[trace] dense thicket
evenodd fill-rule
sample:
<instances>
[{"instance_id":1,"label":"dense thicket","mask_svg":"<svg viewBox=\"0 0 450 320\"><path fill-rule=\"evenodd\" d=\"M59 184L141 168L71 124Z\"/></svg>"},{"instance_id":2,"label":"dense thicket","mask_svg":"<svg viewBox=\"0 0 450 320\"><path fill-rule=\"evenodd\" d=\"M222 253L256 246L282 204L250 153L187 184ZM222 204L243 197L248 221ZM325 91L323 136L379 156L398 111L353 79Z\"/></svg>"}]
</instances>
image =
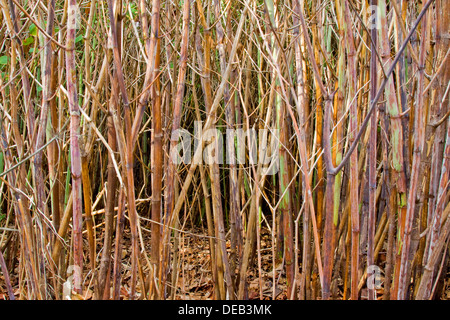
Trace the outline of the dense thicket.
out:
<instances>
[{"instance_id":1,"label":"dense thicket","mask_svg":"<svg viewBox=\"0 0 450 320\"><path fill-rule=\"evenodd\" d=\"M450 189L449 22L449 1L347 0L241 0L237 1L87 0L0 0L0 118L0 295L12 299L183 299L198 291L196 298L229 299L439 299L445 296L449 280Z\"/></svg>"}]
</instances>

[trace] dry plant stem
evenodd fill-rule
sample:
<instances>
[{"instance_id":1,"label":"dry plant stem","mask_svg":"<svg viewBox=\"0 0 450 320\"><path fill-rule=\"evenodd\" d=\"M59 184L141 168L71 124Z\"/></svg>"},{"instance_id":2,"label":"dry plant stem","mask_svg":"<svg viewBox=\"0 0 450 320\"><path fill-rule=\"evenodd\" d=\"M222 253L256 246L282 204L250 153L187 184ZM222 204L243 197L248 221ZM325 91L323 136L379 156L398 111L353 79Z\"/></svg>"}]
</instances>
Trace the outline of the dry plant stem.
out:
<instances>
[{"instance_id":1,"label":"dry plant stem","mask_svg":"<svg viewBox=\"0 0 450 320\"><path fill-rule=\"evenodd\" d=\"M44 49L44 62L42 80L42 100L37 137L36 141L35 150L41 148L44 143L45 136L47 125L48 113L49 105L52 94L51 90L52 62L52 48L50 40L46 38ZM43 164L43 150L35 156L34 161L35 168L34 168L36 177L35 177L37 193L37 202L38 210L47 215L49 215L47 211L44 179ZM47 32L51 37L53 33L53 29L55 12L55 0L48 0L48 9ZM68 35L70 30L68 27Z\"/></svg>"},{"instance_id":2,"label":"dry plant stem","mask_svg":"<svg viewBox=\"0 0 450 320\"><path fill-rule=\"evenodd\" d=\"M322 73L321 67L322 63L320 56L322 36L322 18L323 10L316 12L317 7L321 5L320 1L312 5L311 12L312 16L315 17L311 24L311 31L313 39L314 53L314 59L318 64L318 69L319 73ZM319 235L322 234L323 229L322 224L323 217L324 181L324 167L323 158L319 153L317 156L317 170L315 191L317 207L316 212ZM315 144L314 148L318 149L323 147L322 139L323 135L323 110L322 99L320 90L315 90L315 123L314 138ZM317 87L317 78L314 78L315 87Z\"/></svg>"},{"instance_id":3,"label":"dry plant stem","mask_svg":"<svg viewBox=\"0 0 450 320\"><path fill-rule=\"evenodd\" d=\"M371 117L370 126L369 157L369 179L368 183L369 187L368 230L367 253L367 266L370 266L374 264L374 243L376 216L375 218L376 210L376 203L375 194L377 186L376 183L376 175L377 161L376 157L377 151L377 114L375 111ZM370 95L371 98L375 97L377 88L377 58L375 54L377 43L377 30L373 28L370 35L372 40L371 45L370 68L370 82L371 80ZM373 287L369 287L368 290L368 300L376 300L376 293ZM370 5L376 5L376 0L371 0Z\"/></svg>"},{"instance_id":4,"label":"dry plant stem","mask_svg":"<svg viewBox=\"0 0 450 320\"><path fill-rule=\"evenodd\" d=\"M89 248L89 255L91 266L91 270L96 270L96 248L94 228L95 223L94 222L92 214L92 207L91 184L89 175L89 171L87 158L86 154L81 155L82 168L82 172L83 194L85 211L85 215L86 227L88 236Z\"/></svg>"},{"instance_id":5,"label":"dry plant stem","mask_svg":"<svg viewBox=\"0 0 450 320\"><path fill-rule=\"evenodd\" d=\"M299 102L298 106L304 105L305 95L304 91L303 68L302 54L301 50L299 20L297 16L301 9L299 1L293 1L295 15L293 15L293 23L296 27L294 28L295 46L295 63L296 69L297 91L297 98ZM306 285L307 280L306 263L304 263L310 259L307 258L309 249L309 223L308 219L309 215L309 211L307 206L305 206L303 216L303 238L304 236L302 255L302 262L303 262L300 286L300 293L299 297L301 301L305 299ZM304 114L305 113L304 109L298 108L297 111L299 115L299 122L300 128L304 130L305 117ZM302 191L305 195L305 184L302 180Z\"/></svg>"},{"instance_id":6,"label":"dry plant stem","mask_svg":"<svg viewBox=\"0 0 450 320\"><path fill-rule=\"evenodd\" d=\"M117 221L116 225L115 244L114 262L113 269L113 293L112 300L120 300L120 291L121 287L120 283L121 277L122 253L122 240L124 227L125 217L125 191L123 187L119 188L118 204Z\"/></svg>"},{"instance_id":7,"label":"dry plant stem","mask_svg":"<svg viewBox=\"0 0 450 320\"><path fill-rule=\"evenodd\" d=\"M5 283L7 288L8 295L10 300L15 300L15 298L11 284L10 278L4 258L3 254L0 250L0 268L2 271L4 278Z\"/></svg>"},{"instance_id":8,"label":"dry plant stem","mask_svg":"<svg viewBox=\"0 0 450 320\"><path fill-rule=\"evenodd\" d=\"M128 142L125 146L125 159L122 160L125 162L126 176L127 180L126 184L129 218L130 222L132 247L131 265L131 279L130 300L134 300L136 293L137 273L139 260L138 235L137 233L139 220L137 219L137 215L135 201L133 163L133 153L134 147L132 141L131 115L127 91L124 83L124 79L117 39L116 22L116 14L114 14L112 0L108 0L108 10L111 27L111 33L116 80L118 81L120 91L124 105L125 135ZM117 126L115 130L119 130Z\"/></svg>"},{"instance_id":9,"label":"dry plant stem","mask_svg":"<svg viewBox=\"0 0 450 320\"><path fill-rule=\"evenodd\" d=\"M243 230L242 221L240 213L241 209L241 198L239 192L239 173L237 164L231 162L230 167L230 195L231 199L230 212L230 222L231 238L230 242L231 246L231 251L230 255L231 265L230 270L236 270L240 265L240 258L242 257L243 235ZM237 94L232 91L226 109L226 120L228 129L233 130L237 128L236 123L240 123L240 111L241 107L240 102L236 102ZM233 88L237 84L236 73L238 73L237 68L231 74L230 79ZM233 150L234 146L231 139L228 139L227 150ZM248 44L247 50L251 56L252 48L251 43ZM246 87L249 87L250 76L248 74ZM236 283L236 277L233 271L232 272L233 281ZM231 42L229 42L229 51L231 48ZM248 60L247 65L251 64ZM231 34L231 30L227 33Z\"/></svg>"},{"instance_id":10,"label":"dry plant stem","mask_svg":"<svg viewBox=\"0 0 450 320\"><path fill-rule=\"evenodd\" d=\"M334 253L334 242L335 230L333 218L334 208L334 196L335 176L327 172L326 197L325 195L326 209L323 249L322 247L324 258L324 276L322 290L322 299L325 300L329 299L331 294L331 288L332 270ZM331 145L329 136L330 130L330 122L326 120L324 128L324 137L325 163L327 168L332 165L330 156L332 151L330 151ZM325 112L326 112L325 117L329 119L331 118L331 108L332 100L325 100L326 107Z\"/></svg>"},{"instance_id":11,"label":"dry plant stem","mask_svg":"<svg viewBox=\"0 0 450 320\"><path fill-rule=\"evenodd\" d=\"M350 159L350 197L351 227L352 232L351 249L351 300L358 300L358 290L357 286L359 282L358 274L359 264L359 240L360 226L358 188L359 185L358 180L358 156L357 152L353 152ZM356 67L355 48L352 30L351 31L352 22L348 5L348 1L345 1L345 24L347 28L345 30L345 35L347 47L348 65L349 96L353 101L350 106L350 125L349 142L352 143L355 141L355 137L354 133L358 130L357 117L357 107L355 98L357 82L356 73Z\"/></svg>"},{"instance_id":12,"label":"dry plant stem","mask_svg":"<svg viewBox=\"0 0 450 320\"><path fill-rule=\"evenodd\" d=\"M58 266L58 262L61 255L61 251L63 243L62 241L66 235L68 230L70 221L72 217L73 209L73 194L71 191L68 199L67 202L62 219L61 220L60 227L58 231L58 237L56 241L55 242L52 253L52 259L54 264Z\"/></svg>"},{"instance_id":13,"label":"dry plant stem","mask_svg":"<svg viewBox=\"0 0 450 320\"><path fill-rule=\"evenodd\" d=\"M73 245L74 267L74 289L78 294L82 294L82 274L83 266L82 229L82 203L81 158L79 142L80 126L80 112L78 108L76 81L75 48L76 20L76 10L77 4L76 0L70 0L69 3L67 25L67 32L66 45L68 49L66 52L66 70L67 82L68 100L71 120L70 125L71 161L72 186L73 192L73 216L72 220L73 226Z\"/></svg>"},{"instance_id":14,"label":"dry plant stem","mask_svg":"<svg viewBox=\"0 0 450 320\"><path fill-rule=\"evenodd\" d=\"M412 226L416 203L416 197L418 186L420 159L424 144L424 95L422 94L424 87L425 59L426 55L425 47L427 34L427 15L425 15L422 21L421 29L422 29L421 35L422 39L419 56L418 77L417 83L418 89L417 103L414 109L414 140L412 165L407 207L406 215L405 219L406 223L402 237L401 252L401 263L398 276L399 278L399 282L397 294L397 299L400 300L406 299L407 281L407 271L409 260Z\"/></svg>"},{"instance_id":15,"label":"dry plant stem","mask_svg":"<svg viewBox=\"0 0 450 320\"><path fill-rule=\"evenodd\" d=\"M110 269L110 263L114 216L114 209L116 196L117 182L117 178L113 162L112 155L108 153L108 169L107 186L108 190L107 195L105 211L105 228L103 249L99 269L98 292L99 297L102 297L105 290L106 275ZM107 118L108 134L108 143L114 153L117 149L116 134L111 113ZM117 101L117 88L113 88L110 103L111 105Z\"/></svg>"},{"instance_id":16,"label":"dry plant stem","mask_svg":"<svg viewBox=\"0 0 450 320\"><path fill-rule=\"evenodd\" d=\"M443 215L444 213L445 199L449 197L448 186L450 171L450 119L447 122L447 130L446 143L443 156L441 173L436 203L434 216L431 225L431 234L429 242L429 252L428 259L431 259L432 251L437 244L438 238L441 232L440 228L442 227L443 222L445 218ZM430 278L427 290L423 296L428 297L431 293L431 280Z\"/></svg>"},{"instance_id":17,"label":"dry plant stem","mask_svg":"<svg viewBox=\"0 0 450 320\"><path fill-rule=\"evenodd\" d=\"M162 126L162 111L160 90L161 90L159 78L157 78L152 88L153 116L153 124L152 122L153 134L151 140L151 158L152 180L152 196L151 215L153 220L157 222L161 222L161 202L163 166L163 152L162 141L163 137ZM151 241L152 248L151 251L151 261L153 268L154 275L159 279L159 283L163 283L165 288L166 267L162 264L168 261L167 253L168 245L167 233L163 233L163 250L161 253L161 227L154 223L151 228L152 232ZM157 42L155 60L155 73L159 70L160 60L160 41L158 38ZM162 262L157 262L162 258ZM161 290L155 290L156 293Z\"/></svg>"},{"instance_id":18,"label":"dry plant stem","mask_svg":"<svg viewBox=\"0 0 450 320\"><path fill-rule=\"evenodd\" d=\"M396 195L393 191L394 189L390 183L389 175L393 169L389 166L387 150L388 141L386 136L382 134L382 146L383 172L383 181L385 185L385 193L386 211L388 219L388 237L386 253L385 281L385 285L383 297L383 300L388 300L390 297L392 278L392 273L394 266L394 260L395 222L395 216L394 214L397 208L395 202ZM380 122L381 128L384 132L388 132L389 123L388 116L384 111L384 107L380 111Z\"/></svg>"},{"instance_id":19,"label":"dry plant stem","mask_svg":"<svg viewBox=\"0 0 450 320\"><path fill-rule=\"evenodd\" d=\"M175 156L172 152L176 150L176 146L178 142L178 135L176 135L180 127L182 111L182 105L184 96L186 77L189 30L190 8L190 1L185 0L183 8L183 24L180 57L180 64L177 82L177 87L174 107L173 108L173 118L170 142L167 174L166 197L165 201L166 225L163 231L164 247L163 262L167 259L165 252L168 250L168 244L170 231L167 227L172 226L174 217L172 214L173 210L176 169ZM159 183L159 190L161 187L162 174L156 175L162 166L162 144L161 111L155 110L158 104L154 108L154 120L155 126L154 130L155 142L154 146L155 150L153 154L154 156L154 167L152 171L155 172L155 176L152 180L154 184ZM154 220L159 222L160 218L155 214ZM156 188L154 191L155 196L159 194ZM156 241L151 247L159 245ZM155 202L159 208L161 203ZM155 237L160 233L155 232ZM160 141L156 141L159 137ZM160 56L158 51L157 56Z\"/></svg>"},{"instance_id":20,"label":"dry plant stem","mask_svg":"<svg viewBox=\"0 0 450 320\"><path fill-rule=\"evenodd\" d=\"M53 225L56 230L58 230L61 217L62 206L61 205L61 195L62 185L60 179L61 176L60 171L61 167L58 162L59 153L57 140L49 145L47 149L49 171L51 183L51 194L52 210L51 208ZM52 133L54 134L59 131L58 114L57 110L56 97L53 97L50 101L50 112ZM57 68L58 63L56 53L52 60L52 66L51 87L50 91L52 97L54 94L58 85Z\"/></svg>"},{"instance_id":21,"label":"dry plant stem","mask_svg":"<svg viewBox=\"0 0 450 320\"><path fill-rule=\"evenodd\" d=\"M247 231L245 240L244 245L243 257L239 275L240 279L237 298L240 299L244 299L246 287L246 278L247 272L249 265L254 243L255 229L257 221L257 217L259 200L258 196L260 193L255 191L252 195L250 211L247 226ZM261 175L261 166L259 165L257 170L256 175L257 176ZM255 188L261 188L262 182L264 181L260 181L259 185L255 185Z\"/></svg>"}]
</instances>

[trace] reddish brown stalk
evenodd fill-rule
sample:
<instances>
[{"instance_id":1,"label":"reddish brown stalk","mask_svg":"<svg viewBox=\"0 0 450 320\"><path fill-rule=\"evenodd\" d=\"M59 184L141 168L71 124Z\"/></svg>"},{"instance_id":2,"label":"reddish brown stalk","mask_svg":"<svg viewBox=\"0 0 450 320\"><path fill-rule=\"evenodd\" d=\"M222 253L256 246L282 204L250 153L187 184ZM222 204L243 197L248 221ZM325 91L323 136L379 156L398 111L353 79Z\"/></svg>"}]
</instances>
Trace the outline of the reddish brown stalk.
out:
<instances>
[{"instance_id":1,"label":"reddish brown stalk","mask_svg":"<svg viewBox=\"0 0 450 320\"><path fill-rule=\"evenodd\" d=\"M79 144L80 124L80 114L77 97L76 78L75 51L76 17L76 10L77 4L76 0L69 0L67 27L67 32L66 45L68 49L66 52L66 70L67 82L68 100L71 120L70 125L71 161L72 186L73 194L73 216L72 220L73 226L73 246L74 268L74 289L78 294L82 294L82 272L83 264L82 231L82 186L81 175L82 173L80 148Z\"/></svg>"},{"instance_id":2,"label":"reddish brown stalk","mask_svg":"<svg viewBox=\"0 0 450 320\"><path fill-rule=\"evenodd\" d=\"M283 102L280 101L280 109L276 111L277 117L277 121L279 125L280 135L280 148L279 152L280 160L280 169L279 173L280 195L283 195L280 201L280 206L283 233L284 237L283 236L284 257L286 268L287 291L289 295L293 291L294 285L294 263L293 228L292 205L292 198L288 185L291 181L291 177L288 163L288 153L286 149L289 145L285 106Z\"/></svg>"},{"instance_id":3,"label":"reddish brown stalk","mask_svg":"<svg viewBox=\"0 0 450 320\"><path fill-rule=\"evenodd\" d=\"M353 152L350 159L350 196L351 226L352 233L351 260L351 300L358 300L358 288L357 288L359 281L358 275L359 263L359 234L360 230L359 215L359 204L358 189L359 185L358 180L358 156L357 152ZM345 10L344 14L345 18L345 38L346 36L348 66L349 88L348 96L350 101L350 125L349 142L352 143L355 141L355 132L357 132L358 126L357 106L355 97L356 95L357 80L356 75L356 54L352 28L352 23L348 3L348 1L345 1Z\"/></svg>"},{"instance_id":4,"label":"reddish brown stalk","mask_svg":"<svg viewBox=\"0 0 450 320\"><path fill-rule=\"evenodd\" d=\"M417 83L418 89L417 103L414 109L414 145L411 174L406 215L405 219L406 223L402 236L401 253L401 263L398 276L399 280L397 295L397 299L401 300L406 299L408 281L407 272L409 261L411 238L411 233L416 203L416 196L418 188L420 162L421 154L423 150L425 129L424 122L424 95L422 94L424 87L425 62L426 54L427 20L427 15L424 16L421 27L421 46L419 56L418 76Z\"/></svg>"},{"instance_id":5,"label":"reddish brown stalk","mask_svg":"<svg viewBox=\"0 0 450 320\"><path fill-rule=\"evenodd\" d=\"M331 174L327 171L326 197L325 212L325 224L323 245L324 265L324 271L322 291L322 299L325 300L329 299L331 294L331 285L334 250L334 237L335 229L333 220L334 208L334 194L335 176ZM324 124L324 135L323 139L324 143L324 155L326 167L329 168L333 165L331 157L330 129L330 123L332 106L332 99L327 99L325 102L325 119L327 120Z\"/></svg>"},{"instance_id":6,"label":"reddish brown stalk","mask_svg":"<svg viewBox=\"0 0 450 320\"><path fill-rule=\"evenodd\" d=\"M377 113L375 112L371 115L370 128L370 139L368 147L369 155L369 177L368 181L369 187L369 197L368 220L368 230L367 253L367 266L372 266L374 263L374 244L375 228L376 200L375 195L377 186L376 183L376 178L377 160L376 156L377 146ZM372 99L375 97L377 88L377 57L375 53L377 49L377 33L376 28L372 28L370 36L372 40L371 43L370 70L370 81L371 85L370 90L370 98ZM376 300L374 287L368 287L368 300ZM371 0L370 5L376 5L377 0Z\"/></svg>"},{"instance_id":7,"label":"reddish brown stalk","mask_svg":"<svg viewBox=\"0 0 450 320\"><path fill-rule=\"evenodd\" d=\"M229 184L230 206L229 216L230 230L230 270L236 270L239 266L239 262L238 258L240 254L242 246L242 228L240 216L240 201L238 185L238 174L237 167L233 153L230 160L228 158L229 168ZM236 95L234 88L231 93L225 92L224 96L225 104L225 117L226 125L228 130L235 130L236 114L236 105L235 101ZM227 15L227 34L232 34L231 29L232 10L231 12L231 5ZM226 139L226 151L231 152L235 149L234 139ZM236 68L230 73L230 82L232 86L236 85ZM228 41L226 47L228 52L231 51L231 41ZM236 279L233 271L231 275L234 283ZM221 66L221 70L225 70L225 66ZM219 44L224 40L218 40ZM229 87L225 90L229 92ZM223 61L226 62L225 56ZM219 51L221 47L219 46Z\"/></svg>"},{"instance_id":8,"label":"reddish brown stalk","mask_svg":"<svg viewBox=\"0 0 450 320\"><path fill-rule=\"evenodd\" d=\"M137 140L145 109L147 106L151 90L149 90L154 80L155 70L155 65L157 50L157 41L159 37L160 23L160 0L152 0L152 12L150 42L146 38L147 61L147 65L143 87L144 89L140 98L131 130L131 134L132 140L130 141L133 147ZM147 27L147 17L146 19L147 12L145 8L145 2L141 0L140 3L140 9L141 19L143 23L143 27ZM146 28L144 32L144 37L147 36L147 32L148 28Z\"/></svg>"},{"instance_id":9,"label":"reddish brown stalk","mask_svg":"<svg viewBox=\"0 0 450 320\"><path fill-rule=\"evenodd\" d=\"M152 232L151 239L151 261L153 268L154 275L159 278L159 282L163 284L163 289L165 286L165 281L167 272L165 263L168 262L168 252L169 248L168 239L163 239L163 250L161 253L161 226L157 223L161 223L161 202L163 167L163 150L162 111L160 91L161 90L159 77L155 79L154 85L152 88L152 100L153 104L152 111L153 119L152 124L153 134L151 138L151 156L152 184L152 197L151 214L152 220L156 222L152 224L151 228ZM160 41L158 37L157 42L155 60L155 75L159 71L160 63ZM155 293L159 292L157 289ZM152 281L152 284L156 282Z\"/></svg>"},{"instance_id":10,"label":"reddish brown stalk","mask_svg":"<svg viewBox=\"0 0 450 320\"><path fill-rule=\"evenodd\" d=\"M42 100L36 144L33 150L39 150L44 143L45 135L47 127L48 111L50 100L52 96L51 88L52 64L52 47L50 39L47 39L44 47L44 63L45 61L42 77ZM48 216L46 200L43 165L43 151L37 154L34 159L37 197L37 208L43 213ZM53 34L53 30L55 11L55 0L48 0L48 9L47 32L51 37Z\"/></svg>"},{"instance_id":11,"label":"reddish brown stalk","mask_svg":"<svg viewBox=\"0 0 450 320\"><path fill-rule=\"evenodd\" d=\"M298 17L301 13L301 6L300 1L295 0L294 3L294 9L293 22L296 27L294 30L294 34L296 37L295 48L297 84L297 96L298 102L297 107L297 111L299 115L299 124L302 140L301 150L306 149L304 146L306 143L306 129L307 123L306 119L307 111L306 105L307 105L304 79L303 74L304 72L303 67L300 32L299 21ZM308 205L305 206L303 225L303 239L302 262L302 274L300 288L300 299L304 300L309 298L310 276L310 225L309 218L310 210ZM304 198L309 198L307 184L309 185L308 171L304 170L302 177L302 190ZM305 150L305 159L302 158L302 166L306 158L307 153Z\"/></svg>"},{"instance_id":12,"label":"reddish brown stalk","mask_svg":"<svg viewBox=\"0 0 450 320\"><path fill-rule=\"evenodd\" d=\"M186 80L186 74L188 53L189 35L190 1L185 0L183 8L183 24L180 57L180 67L178 71L177 88L173 110L173 118L171 135L170 140L169 155L167 172L166 199L165 203L166 223L163 233L164 237L164 251L163 258L166 257L170 232L171 231L167 228L171 226L174 216L172 215L174 203L174 191L176 171L176 165L173 158L172 153L175 149L178 142L178 135L175 134L180 128L181 117ZM161 122L161 114L157 114L154 110L154 114L153 118L155 123ZM155 157L158 152L162 155L162 144L159 144L160 150L155 149ZM158 163L155 160L155 170L158 170ZM155 126L155 137L158 133ZM162 131L160 126L159 131L162 137ZM159 164L162 169L162 162ZM162 176L160 174L159 179L161 180Z\"/></svg>"},{"instance_id":13,"label":"reddish brown stalk","mask_svg":"<svg viewBox=\"0 0 450 320\"><path fill-rule=\"evenodd\" d=\"M69 229L70 218L72 217L73 207L73 194L71 191L68 199L64 213L60 222L60 226L58 230L58 238L53 247L52 256L52 263L55 263L57 266L61 255L62 247L62 241L59 239L64 239L67 233L68 227Z\"/></svg>"},{"instance_id":14,"label":"reddish brown stalk","mask_svg":"<svg viewBox=\"0 0 450 320\"><path fill-rule=\"evenodd\" d=\"M233 270L233 275L235 269L230 268L234 263L230 264L226 248L224 219L222 201L222 194L220 184L220 175L219 164L223 161L218 157L223 156L219 151L219 142L216 136L213 141L215 153L215 159L208 159L211 163L209 167L210 171L212 199L213 211L216 229L216 236L219 240L218 252L218 259L222 259L225 275L225 281L227 286L229 298L235 298L234 281L231 270ZM227 113L229 116L229 89L228 78L231 73L226 74L227 70L224 37L224 32L221 20L220 5L220 1L214 0L214 10L217 21L216 25L217 45L221 70L222 80L226 81L224 87L223 99L227 103L225 115L228 123ZM213 124L218 122L216 111L211 111L212 103L211 98L205 109L212 116ZM229 59L228 64L232 64L233 60ZM233 231L233 238L235 235L235 230ZM236 214L234 212L229 214Z\"/></svg>"},{"instance_id":15,"label":"reddish brown stalk","mask_svg":"<svg viewBox=\"0 0 450 320\"><path fill-rule=\"evenodd\" d=\"M96 269L96 246L94 224L94 220L92 214L92 207L91 184L89 173L88 162L86 153L83 150L83 154L81 155L82 173L83 195L85 211L85 215L86 227L88 237L89 249L89 255L91 267L91 271Z\"/></svg>"},{"instance_id":16,"label":"reddish brown stalk","mask_svg":"<svg viewBox=\"0 0 450 320\"><path fill-rule=\"evenodd\" d=\"M51 182L52 202L51 215L53 224L55 229L58 230L61 218L61 214L63 209L61 205L61 193L62 189L61 178L61 164L58 163L58 158L59 152L57 142L57 140L48 146L48 162L50 178ZM59 125L56 101L54 94L58 85L57 69L58 63L56 53L51 61L53 61L52 70L50 95L53 97L49 102L52 131L55 135L58 130Z\"/></svg>"},{"instance_id":17,"label":"reddish brown stalk","mask_svg":"<svg viewBox=\"0 0 450 320\"><path fill-rule=\"evenodd\" d=\"M130 300L134 300L136 293L137 274L139 259L138 236L138 223L139 223L136 210L133 166L133 153L134 147L132 141L132 135L131 114L128 96L125 85L118 44L116 25L116 15L113 11L113 7L112 0L108 0L108 11L110 20L114 62L116 79L118 83L124 105L124 116L126 141L127 141L124 152L125 152L125 158L124 160L126 173L127 193L129 215L131 234L131 244L132 248L131 261L131 273ZM117 126L115 130L119 130Z\"/></svg>"},{"instance_id":18,"label":"reddish brown stalk","mask_svg":"<svg viewBox=\"0 0 450 320\"><path fill-rule=\"evenodd\" d=\"M106 276L110 269L111 249L113 231L114 213L114 208L116 196L117 183L118 181L113 162L112 155L108 153L108 166L107 189L108 190L105 209L105 228L103 249L100 264L98 286L98 297L100 298L106 290L105 286ZM112 115L112 110L116 110L116 107L110 107L110 114L107 119L108 135L108 144L115 153L117 150L116 134ZM110 105L115 104L118 100L118 88L114 84L114 80L111 85L113 85L111 93Z\"/></svg>"},{"instance_id":19,"label":"reddish brown stalk","mask_svg":"<svg viewBox=\"0 0 450 320\"><path fill-rule=\"evenodd\" d=\"M324 167L323 158L319 153L317 161L317 173L315 191L316 189L316 207L317 221L319 234L322 234L323 209L324 189ZM321 24L321 13L315 11L321 5L320 0L312 5L311 15L316 18L314 18L311 24L311 31L313 35L314 54L314 58L318 63L318 71L321 72L320 64L321 66L321 60L319 51L321 39L319 38L323 32ZM315 90L315 96L316 102L315 109L315 148L318 149L323 147L322 139L323 135L323 117L322 94L320 90ZM317 83L318 79L314 77L315 88L319 86Z\"/></svg>"},{"instance_id":20,"label":"reddish brown stalk","mask_svg":"<svg viewBox=\"0 0 450 320\"><path fill-rule=\"evenodd\" d=\"M11 284L10 278L4 258L3 254L2 253L0 249L0 268L2 271L7 289L7 290L10 300L15 300L15 298Z\"/></svg>"},{"instance_id":21,"label":"reddish brown stalk","mask_svg":"<svg viewBox=\"0 0 450 320\"><path fill-rule=\"evenodd\" d=\"M114 264L113 267L113 293L112 300L120 300L121 283L120 281L121 279L122 251L122 240L124 227L125 217L125 190L121 187L119 190L117 218L115 240Z\"/></svg>"}]
</instances>

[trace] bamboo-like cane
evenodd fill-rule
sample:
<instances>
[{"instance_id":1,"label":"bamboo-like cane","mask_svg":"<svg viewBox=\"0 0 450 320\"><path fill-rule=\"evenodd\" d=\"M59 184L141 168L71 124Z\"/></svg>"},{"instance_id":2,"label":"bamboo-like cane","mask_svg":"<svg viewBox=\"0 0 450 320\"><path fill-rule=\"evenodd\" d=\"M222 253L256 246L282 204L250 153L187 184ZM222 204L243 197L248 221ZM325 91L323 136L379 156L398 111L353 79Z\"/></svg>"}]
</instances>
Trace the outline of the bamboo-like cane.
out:
<instances>
[{"instance_id":1,"label":"bamboo-like cane","mask_svg":"<svg viewBox=\"0 0 450 320\"><path fill-rule=\"evenodd\" d=\"M369 177L368 181L369 189L368 227L367 256L367 266L372 266L374 263L374 246L376 205L375 192L377 188L376 183L377 157L377 113L375 112L371 117L370 127L369 156ZM377 89L377 63L375 51L377 50L377 32L375 28L372 28L370 36L372 39L371 46L370 69L370 82L371 80L370 94L371 100L375 97ZM368 300L376 300L376 293L373 287L369 287L368 290ZM377 5L375 0L371 0L370 3L373 6Z\"/></svg>"},{"instance_id":2,"label":"bamboo-like cane","mask_svg":"<svg viewBox=\"0 0 450 320\"><path fill-rule=\"evenodd\" d=\"M73 226L73 244L74 266L74 289L78 294L82 294L83 247L82 249L82 184L81 177L82 173L80 147L79 145L80 123L80 113L78 104L77 91L75 79L76 75L75 56L76 12L77 3L76 0L71 0L69 3L67 25L67 34L66 45L68 49L66 52L66 69L67 85L69 108L71 119L70 125L71 139L71 163L73 202L73 216L72 220Z\"/></svg>"},{"instance_id":3,"label":"bamboo-like cane","mask_svg":"<svg viewBox=\"0 0 450 320\"><path fill-rule=\"evenodd\" d=\"M92 299L172 299L197 298L229 299L281 298L296 299L432 299L443 298L449 213L449 98L448 1L299 1L184 1L176 3L158 0L131 2L116 1L80 3L74 0L21 3L17 0L0 0L0 14L5 32L0 35L0 243L12 285L4 287L18 299L65 299L67 283L75 279L77 292L93 293ZM171 135L174 129L182 129L183 153L191 163L177 164L171 156L179 145ZM263 135L257 141L258 158L246 154L245 163L232 163L237 150L253 151L253 131ZM227 164L214 160L203 167L204 146L209 153L225 146ZM217 127L227 129L226 143L208 140ZM186 132L194 129L194 156L186 155ZM268 151L279 172L267 174ZM381 287L376 286L377 270L385 274ZM73 26L74 6L81 19ZM140 220L148 221L149 227L140 228ZM246 133L245 141L239 139L240 129ZM89 298L74 293L72 298Z\"/></svg>"},{"instance_id":4,"label":"bamboo-like cane","mask_svg":"<svg viewBox=\"0 0 450 320\"><path fill-rule=\"evenodd\" d=\"M427 16L426 14L422 20L422 38L421 47L419 55L418 78L417 82L418 90L417 104L415 108L414 121L414 145L413 160L411 172L411 179L409 188L407 209L405 219L405 225L402 236L401 253L401 262L398 275L399 283L397 294L397 299L401 300L406 299L407 281L407 271L409 260L411 237L411 232L416 202L416 197L418 186L420 158L423 150L424 142L424 95L422 94L424 87L424 73L426 52L425 48L427 33Z\"/></svg>"},{"instance_id":5,"label":"bamboo-like cane","mask_svg":"<svg viewBox=\"0 0 450 320\"><path fill-rule=\"evenodd\" d=\"M137 231L139 221L137 217L135 198L133 166L133 149L134 151L132 128L130 109L127 91L126 91L118 46L117 32L116 27L116 15L113 11L113 5L111 0L108 0L108 10L111 27L111 36L116 77L120 90L124 104L125 131L126 139L128 142L124 147L125 159L123 159L125 163L127 183L127 196L129 207L130 225L132 237L132 256L131 263L132 261L130 300L134 300L136 294L137 274L139 260L138 237Z\"/></svg>"},{"instance_id":6,"label":"bamboo-like cane","mask_svg":"<svg viewBox=\"0 0 450 320\"><path fill-rule=\"evenodd\" d=\"M176 95L173 110L173 118L170 142L169 151L169 155L167 172L166 197L165 201L166 223L163 232L163 259L167 260L167 255L169 236L170 230L167 228L172 225L174 217L172 214L173 210L176 173L176 165L173 158L172 153L178 142L178 137L174 133L180 129L180 124L182 112L182 106L185 88L187 63L187 55L189 31L190 7L190 1L185 0L183 8L183 23L179 73L178 74ZM153 180L155 184L162 180L162 175L157 176L158 166L162 166L162 159L157 159L158 155L162 157L162 146L161 142L157 143L157 138L162 136L161 119L161 114L154 110L154 120L155 124L154 133L155 138L154 167L155 176ZM152 247L159 245L157 241L152 243ZM158 219L154 221L159 221L160 218L156 216L152 219ZM160 232L154 232L155 236Z\"/></svg>"}]
</instances>

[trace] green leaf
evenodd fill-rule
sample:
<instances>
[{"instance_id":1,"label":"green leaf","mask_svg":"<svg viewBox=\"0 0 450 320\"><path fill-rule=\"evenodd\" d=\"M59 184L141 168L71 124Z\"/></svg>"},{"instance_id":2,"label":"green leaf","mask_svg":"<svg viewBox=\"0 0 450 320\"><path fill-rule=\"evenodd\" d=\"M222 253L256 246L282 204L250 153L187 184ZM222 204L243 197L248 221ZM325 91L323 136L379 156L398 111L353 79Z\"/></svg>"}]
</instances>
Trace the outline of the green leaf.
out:
<instances>
[{"instance_id":1,"label":"green leaf","mask_svg":"<svg viewBox=\"0 0 450 320\"><path fill-rule=\"evenodd\" d=\"M29 27L29 31L31 36L37 36L37 28L35 24L31 24Z\"/></svg>"},{"instance_id":2,"label":"green leaf","mask_svg":"<svg viewBox=\"0 0 450 320\"><path fill-rule=\"evenodd\" d=\"M34 42L34 38L30 36L31 37L29 37L24 40L23 41L23 45L26 46L32 44Z\"/></svg>"},{"instance_id":3,"label":"green leaf","mask_svg":"<svg viewBox=\"0 0 450 320\"><path fill-rule=\"evenodd\" d=\"M7 56L1 56L0 59L0 64L2 65L6 65L8 63L9 59L9 57Z\"/></svg>"},{"instance_id":4,"label":"green leaf","mask_svg":"<svg viewBox=\"0 0 450 320\"><path fill-rule=\"evenodd\" d=\"M82 40L83 40L83 35L78 35L80 36L76 37L75 42L76 43Z\"/></svg>"}]
</instances>

